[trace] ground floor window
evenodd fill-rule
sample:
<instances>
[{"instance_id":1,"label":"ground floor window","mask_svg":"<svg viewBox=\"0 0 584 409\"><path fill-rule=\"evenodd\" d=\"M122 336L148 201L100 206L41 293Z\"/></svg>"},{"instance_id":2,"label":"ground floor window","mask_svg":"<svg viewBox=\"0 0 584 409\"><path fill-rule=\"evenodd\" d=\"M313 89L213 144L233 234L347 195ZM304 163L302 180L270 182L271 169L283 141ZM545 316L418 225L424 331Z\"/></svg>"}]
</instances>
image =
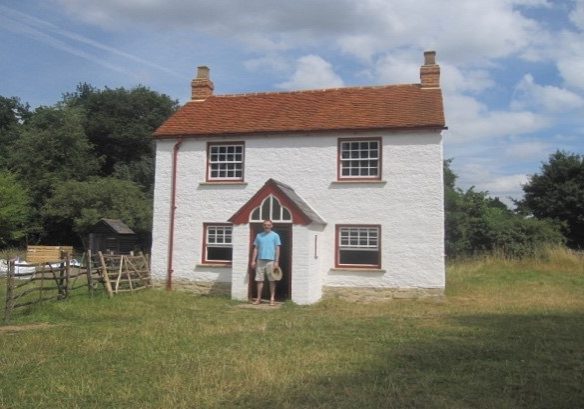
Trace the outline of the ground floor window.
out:
<instances>
[{"instance_id":1,"label":"ground floor window","mask_svg":"<svg viewBox=\"0 0 584 409\"><path fill-rule=\"evenodd\" d=\"M232 263L232 226L225 224L204 224L204 237L203 262L212 263Z\"/></svg>"},{"instance_id":2,"label":"ground floor window","mask_svg":"<svg viewBox=\"0 0 584 409\"><path fill-rule=\"evenodd\" d=\"M378 225L337 225L336 230L336 267L360 267L381 268L381 252L380 233L381 227Z\"/></svg>"}]
</instances>

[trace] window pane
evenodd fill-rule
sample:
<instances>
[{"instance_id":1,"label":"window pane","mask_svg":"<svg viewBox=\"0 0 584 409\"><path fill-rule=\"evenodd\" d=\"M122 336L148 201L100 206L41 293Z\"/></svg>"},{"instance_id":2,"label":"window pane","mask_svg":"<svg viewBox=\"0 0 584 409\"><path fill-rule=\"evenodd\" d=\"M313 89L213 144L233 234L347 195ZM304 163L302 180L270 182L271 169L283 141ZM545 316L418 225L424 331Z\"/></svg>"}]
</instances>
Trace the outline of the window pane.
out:
<instances>
[{"instance_id":1,"label":"window pane","mask_svg":"<svg viewBox=\"0 0 584 409\"><path fill-rule=\"evenodd\" d=\"M280 220L281 218L281 206L279 202L279 201L274 198L272 205L272 214L270 218L273 220Z\"/></svg>"},{"instance_id":2,"label":"window pane","mask_svg":"<svg viewBox=\"0 0 584 409\"><path fill-rule=\"evenodd\" d=\"M209 179L221 179L242 180L243 176L243 145L239 144L235 145L211 145L209 149L210 154L209 157Z\"/></svg>"},{"instance_id":3,"label":"window pane","mask_svg":"<svg viewBox=\"0 0 584 409\"><path fill-rule=\"evenodd\" d=\"M379 176L379 141L375 140L361 141L341 142L340 165L340 177L369 178Z\"/></svg>"},{"instance_id":4,"label":"window pane","mask_svg":"<svg viewBox=\"0 0 584 409\"><path fill-rule=\"evenodd\" d=\"M270 197L269 197L263 202L262 206L261 215L262 220L264 220L270 218Z\"/></svg>"},{"instance_id":5,"label":"window pane","mask_svg":"<svg viewBox=\"0 0 584 409\"><path fill-rule=\"evenodd\" d=\"M232 261L232 247L207 247L207 261Z\"/></svg>"},{"instance_id":6,"label":"window pane","mask_svg":"<svg viewBox=\"0 0 584 409\"><path fill-rule=\"evenodd\" d=\"M283 208L283 215L282 220L286 221L290 221L292 219L291 216L290 212L285 208Z\"/></svg>"},{"instance_id":7,"label":"window pane","mask_svg":"<svg viewBox=\"0 0 584 409\"><path fill-rule=\"evenodd\" d=\"M339 263L343 265L375 265L375 266L379 264L379 251L348 250L340 250L339 259Z\"/></svg>"}]
</instances>

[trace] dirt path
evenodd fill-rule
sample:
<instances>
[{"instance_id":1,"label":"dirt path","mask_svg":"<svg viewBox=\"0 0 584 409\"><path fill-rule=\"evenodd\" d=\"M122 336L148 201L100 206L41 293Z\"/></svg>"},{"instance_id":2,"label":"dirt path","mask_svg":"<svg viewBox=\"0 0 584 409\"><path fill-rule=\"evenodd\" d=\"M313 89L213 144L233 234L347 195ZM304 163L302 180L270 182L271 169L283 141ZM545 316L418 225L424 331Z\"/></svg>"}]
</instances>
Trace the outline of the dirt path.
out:
<instances>
[{"instance_id":1,"label":"dirt path","mask_svg":"<svg viewBox=\"0 0 584 409\"><path fill-rule=\"evenodd\" d=\"M0 334L12 332L16 332L28 330L44 329L53 327L58 325L57 324L39 323L32 323L34 324L11 325L4 326L0 326Z\"/></svg>"}]
</instances>

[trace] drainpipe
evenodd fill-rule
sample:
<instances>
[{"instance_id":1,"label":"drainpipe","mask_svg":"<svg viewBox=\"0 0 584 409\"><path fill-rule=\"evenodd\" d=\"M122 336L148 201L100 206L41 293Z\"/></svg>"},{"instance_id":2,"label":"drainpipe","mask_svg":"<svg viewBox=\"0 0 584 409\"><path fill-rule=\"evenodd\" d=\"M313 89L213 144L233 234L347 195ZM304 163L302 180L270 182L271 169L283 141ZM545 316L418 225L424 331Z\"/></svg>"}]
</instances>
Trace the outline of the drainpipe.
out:
<instances>
[{"instance_id":1,"label":"drainpipe","mask_svg":"<svg viewBox=\"0 0 584 409\"><path fill-rule=\"evenodd\" d=\"M173 147L172 171L171 192L170 215L169 232L168 251L167 260L168 258L166 290L172 290L173 258L174 230L176 207L176 183L177 169L178 153L182 142L182 138L178 138Z\"/></svg>"}]
</instances>

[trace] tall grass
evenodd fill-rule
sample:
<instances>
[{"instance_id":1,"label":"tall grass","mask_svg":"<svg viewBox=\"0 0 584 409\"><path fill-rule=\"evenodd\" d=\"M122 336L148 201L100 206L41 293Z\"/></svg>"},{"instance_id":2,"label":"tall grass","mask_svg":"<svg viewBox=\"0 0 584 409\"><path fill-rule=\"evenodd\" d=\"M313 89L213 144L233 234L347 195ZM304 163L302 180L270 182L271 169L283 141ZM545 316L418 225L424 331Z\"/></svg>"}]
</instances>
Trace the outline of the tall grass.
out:
<instances>
[{"instance_id":1,"label":"tall grass","mask_svg":"<svg viewBox=\"0 0 584 409\"><path fill-rule=\"evenodd\" d=\"M11 408L260 408L584 408L584 273L581 254L556 249L527 261L486 257L449 264L447 274L447 298L442 302L426 300L363 304L327 300L311 306L298 306L288 302L279 309L252 310L240 308L238 303L222 297L197 297L187 293L154 290L115 297L77 295L64 302L54 302L19 317L14 328L0 329L0 407ZM46 322L44 327L31 326Z\"/></svg>"}]
</instances>

